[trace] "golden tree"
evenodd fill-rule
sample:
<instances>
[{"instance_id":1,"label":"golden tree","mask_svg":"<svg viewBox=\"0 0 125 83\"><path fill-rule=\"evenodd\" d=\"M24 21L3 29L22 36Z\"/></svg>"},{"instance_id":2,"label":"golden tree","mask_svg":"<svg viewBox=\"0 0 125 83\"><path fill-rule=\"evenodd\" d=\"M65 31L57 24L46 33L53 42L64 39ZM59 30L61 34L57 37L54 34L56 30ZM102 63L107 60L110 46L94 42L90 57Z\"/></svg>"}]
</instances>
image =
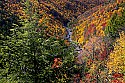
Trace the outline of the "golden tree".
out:
<instances>
[{"instance_id":1,"label":"golden tree","mask_svg":"<svg viewBox=\"0 0 125 83\"><path fill-rule=\"evenodd\" d=\"M122 33L120 33L120 38L116 40L116 42L114 46L114 50L109 56L109 62L108 60L107 66L109 69L109 73L112 73L114 71L115 72L119 72L124 73L125 71L125 35L122 31Z\"/></svg>"},{"instance_id":2,"label":"golden tree","mask_svg":"<svg viewBox=\"0 0 125 83\"><path fill-rule=\"evenodd\" d=\"M119 75L122 74L124 74L125 72L125 36L124 32L121 32L120 34L120 38L115 40L117 41L115 43L113 52L109 55L109 59L107 63L107 68L109 69L108 73L113 75L114 76L116 81L125 81L123 79L123 75Z\"/></svg>"}]
</instances>

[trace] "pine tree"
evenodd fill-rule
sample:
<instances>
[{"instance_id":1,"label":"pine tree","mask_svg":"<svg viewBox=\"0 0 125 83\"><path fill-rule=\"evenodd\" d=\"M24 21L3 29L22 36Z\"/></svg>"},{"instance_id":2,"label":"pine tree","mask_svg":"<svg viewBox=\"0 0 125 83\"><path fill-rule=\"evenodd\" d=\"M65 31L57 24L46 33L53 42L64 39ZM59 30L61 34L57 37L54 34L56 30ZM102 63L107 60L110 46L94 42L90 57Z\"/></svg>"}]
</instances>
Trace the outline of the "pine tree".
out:
<instances>
[{"instance_id":1,"label":"pine tree","mask_svg":"<svg viewBox=\"0 0 125 83\"><path fill-rule=\"evenodd\" d=\"M49 37L49 38L45 36L44 27L44 25L38 25L39 15L37 11L37 6L34 7L34 3L33 3L29 0L27 0L24 4L26 15L28 16L30 16L25 19L21 19L22 26L21 27L15 23L13 23L14 27L13 29L9 29L11 32L9 36L6 36L6 40L1 40L2 42L2 44L0 44L0 62L3 66L3 68L0 68L0 82L5 83L16 83L20 82L25 83L54 83L61 82L65 83L69 82L73 79L73 75L70 73L74 73L75 72L74 69L77 69L73 66L75 65L74 48L71 42L70 46L67 46L64 41L63 39L57 39L54 37ZM33 11L32 13L33 7L35 11L34 13ZM1 35L1 39L5 37Z\"/></svg>"}]
</instances>

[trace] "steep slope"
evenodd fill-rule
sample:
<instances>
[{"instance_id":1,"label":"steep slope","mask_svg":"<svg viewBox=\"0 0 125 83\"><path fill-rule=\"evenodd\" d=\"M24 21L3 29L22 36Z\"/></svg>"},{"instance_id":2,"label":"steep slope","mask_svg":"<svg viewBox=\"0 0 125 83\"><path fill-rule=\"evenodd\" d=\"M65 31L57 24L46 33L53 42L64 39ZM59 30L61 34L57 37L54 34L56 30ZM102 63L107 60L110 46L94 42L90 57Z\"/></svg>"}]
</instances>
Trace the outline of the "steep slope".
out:
<instances>
[{"instance_id":1,"label":"steep slope","mask_svg":"<svg viewBox=\"0 0 125 83\"><path fill-rule=\"evenodd\" d=\"M109 0L60 0L62 1L58 0L49 1L45 0L41 0L40 3L43 3L47 6L51 8L49 9L53 9L63 16L65 18L70 20L74 18L78 18L76 17L80 15L83 13L87 10L98 5L103 4L101 3L105 3Z\"/></svg>"},{"instance_id":2,"label":"steep slope","mask_svg":"<svg viewBox=\"0 0 125 83\"><path fill-rule=\"evenodd\" d=\"M39 2L32 0L28 1L31 3L24 7L21 3L17 0L14 1L10 0L9 6L7 3L8 11L12 9L12 13L20 17L21 19L30 18L30 14L35 13L39 13L40 17L38 25L45 25L46 38L47 37L53 36L57 38L64 38L65 35L68 34L69 41L73 41L71 42L74 43L74 41L78 42L78 47L76 44L73 46L76 46L76 51L78 52L78 56L76 57L76 64L81 65L82 63L82 67L81 71L80 72L76 72L76 77L77 79L77 76L80 81L83 76L83 81L85 81L81 83L112 83L112 77L110 76L114 75L114 70L112 70L112 66L115 68L115 73L119 72L117 68L121 68L120 71L125 68L123 68L119 67L120 61L118 58L123 59L124 62L123 54L122 51L124 51L124 42L119 42L118 45L114 45L117 47L113 47L113 44L115 40L112 41L111 37L109 37L109 35L105 33L105 30L114 32L114 28L116 29L120 25L125 22L125 4L121 4L124 6L120 6L121 2L125 2L125 0L116 0L119 2L114 2L108 3L107 1L103 0L103 2L107 2L107 4L102 4L102 0L98 0L100 3L96 2L97 0L70 0L62 0L64 1L58 0L52 0L54 1L46 0L39 0ZM68 22L73 22L73 26L74 24L74 18L78 24L74 27L70 27L70 29L69 30L67 26ZM124 41L124 36L123 32L120 37L122 39L117 41ZM23 12L26 10L30 9L31 6L32 8L32 12ZM42 30L43 27L41 27L36 31ZM121 30L125 30L123 25ZM68 46L70 46L69 42L66 42ZM108 70L107 65L109 66L110 71ZM108 59L109 58L109 64L107 64ZM72 32L70 33L71 30L73 29L73 34ZM120 64L124 66L124 63ZM78 71L81 69L78 67L79 70L75 70ZM36 20L31 18L31 20ZM120 31L117 30L119 34ZM73 66L74 68L78 66ZM121 56L118 55L121 53ZM109 75L108 71L109 72L111 73ZM28 9L25 7L29 7ZM71 36L72 34L72 38L71 40ZM54 68L54 66L51 67ZM123 77L123 76L124 75L120 76ZM116 76L116 77L120 78L117 76ZM64 53L66 52L65 50ZM111 52L113 51L114 53ZM118 61L119 63L116 62ZM114 64L116 65L112 65L113 64Z\"/></svg>"},{"instance_id":3,"label":"steep slope","mask_svg":"<svg viewBox=\"0 0 125 83\"><path fill-rule=\"evenodd\" d=\"M32 2L36 4L37 4L37 5L39 9L39 13L42 14L43 14L39 22L41 23L46 21L46 23L45 23L47 27L48 27L46 31L48 36L56 36L58 38L62 38L64 37L66 33L64 32L66 32L64 27L67 26L68 21L69 22L71 22L87 10L92 8L93 7L97 6L101 4L107 3L109 1L107 0L51 0L53 1L49 0L38 0L38 2L35 2L35 0L29 0ZM23 6L22 8L20 1L18 0L9 0L9 3L11 4L8 5L11 10L13 10L13 13L18 14L24 18L26 17L26 15L24 11L23 12L24 8ZM25 3L25 0L24 1Z\"/></svg>"},{"instance_id":4,"label":"steep slope","mask_svg":"<svg viewBox=\"0 0 125 83\"><path fill-rule=\"evenodd\" d=\"M80 42L78 43L82 44L90 37L94 35L99 36L105 36L105 35L104 31L106 26L107 26L110 19L113 15L113 14L118 13L116 14L121 15L121 13L123 10L123 8L122 7L118 7L116 2L108 4L104 5L101 5L94 8L86 12L88 12L92 13L88 16L87 17L85 13L77 18L80 20L78 20L78 24L74 29L72 39L75 41Z\"/></svg>"},{"instance_id":5,"label":"steep slope","mask_svg":"<svg viewBox=\"0 0 125 83\"><path fill-rule=\"evenodd\" d=\"M80 52L78 55L77 59L78 63L83 64L83 62L86 63L86 67L89 69L86 73L85 76L86 76L82 83L97 83L95 82L104 83L125 83L124 75L125 77L124 68L124 60L122 60L124 56L124 42L125 24L125 0L117 0L117 2L110 3L105 5L101 5L90 10L86 12L78 17L78 24L77 26L73 28L73 31L72 40L77 41L80 45L82 50L80 50ZM115 37L110 34L110 32L116 35L115 36ZM120 39L117 35L120 34ZM108 30L108 34L107 32ZM115 41L115 45L114 43Z\"/></svg>"}]
</instances>

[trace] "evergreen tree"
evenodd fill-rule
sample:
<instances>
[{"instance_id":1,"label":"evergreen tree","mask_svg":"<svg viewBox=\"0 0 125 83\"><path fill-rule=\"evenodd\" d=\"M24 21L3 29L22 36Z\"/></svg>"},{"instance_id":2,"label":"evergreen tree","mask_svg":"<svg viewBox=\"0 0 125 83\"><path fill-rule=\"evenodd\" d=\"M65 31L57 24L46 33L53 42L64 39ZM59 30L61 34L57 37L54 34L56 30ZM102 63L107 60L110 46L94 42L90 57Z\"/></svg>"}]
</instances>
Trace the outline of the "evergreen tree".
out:
<instances>
[{"instance_id":1,"label":"evergreen tree","mask_svg":"<svg viewBox=\"0 0 125 83\"><path fill-rule=\"evenodd\" d=\"M70 74L75 72L77 72L73 70L76 70L74 52L74 48L71 42L70 46L67 46L64 41L63 39L57 39L53 37L46 38L44 31L45 30L44 26L42 26L38 24L39 15L36 10L36 12L32 12L32 9L34 5L34 3L33 3L28 0L27 0L24 6L26 11L26 13L29 17L22 22L22 27L15 23L13 23L14 27L14 29L7 29L12 32L9 36L6 36L6 40L2 40L2 44L0 44L0 62L3 66L4 67L0 68L0 82L5 83L50 83L64 83L71 82L71 81L73 78L73 74ZM4 38L3 34L2 36L1 34L1 38Z\"/></svg>"}]
</instances>

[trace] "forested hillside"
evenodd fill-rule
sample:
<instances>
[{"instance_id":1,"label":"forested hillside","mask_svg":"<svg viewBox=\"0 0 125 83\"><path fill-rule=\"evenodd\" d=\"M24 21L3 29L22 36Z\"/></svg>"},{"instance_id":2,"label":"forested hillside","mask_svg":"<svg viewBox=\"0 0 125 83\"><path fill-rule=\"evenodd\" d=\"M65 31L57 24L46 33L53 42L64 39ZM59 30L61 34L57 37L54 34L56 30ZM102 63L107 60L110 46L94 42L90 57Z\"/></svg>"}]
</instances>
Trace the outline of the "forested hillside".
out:
<instances>
[{"instance_id":1,"label":"forested hillside","mask_svg":"<svg viewBox=\"0 0 125 83\"><path fill-rule=\"evenodd\" d=\"M0 3L0 83L125 83L125 0L2 0Z\"/></svg>"}]
</instances>

